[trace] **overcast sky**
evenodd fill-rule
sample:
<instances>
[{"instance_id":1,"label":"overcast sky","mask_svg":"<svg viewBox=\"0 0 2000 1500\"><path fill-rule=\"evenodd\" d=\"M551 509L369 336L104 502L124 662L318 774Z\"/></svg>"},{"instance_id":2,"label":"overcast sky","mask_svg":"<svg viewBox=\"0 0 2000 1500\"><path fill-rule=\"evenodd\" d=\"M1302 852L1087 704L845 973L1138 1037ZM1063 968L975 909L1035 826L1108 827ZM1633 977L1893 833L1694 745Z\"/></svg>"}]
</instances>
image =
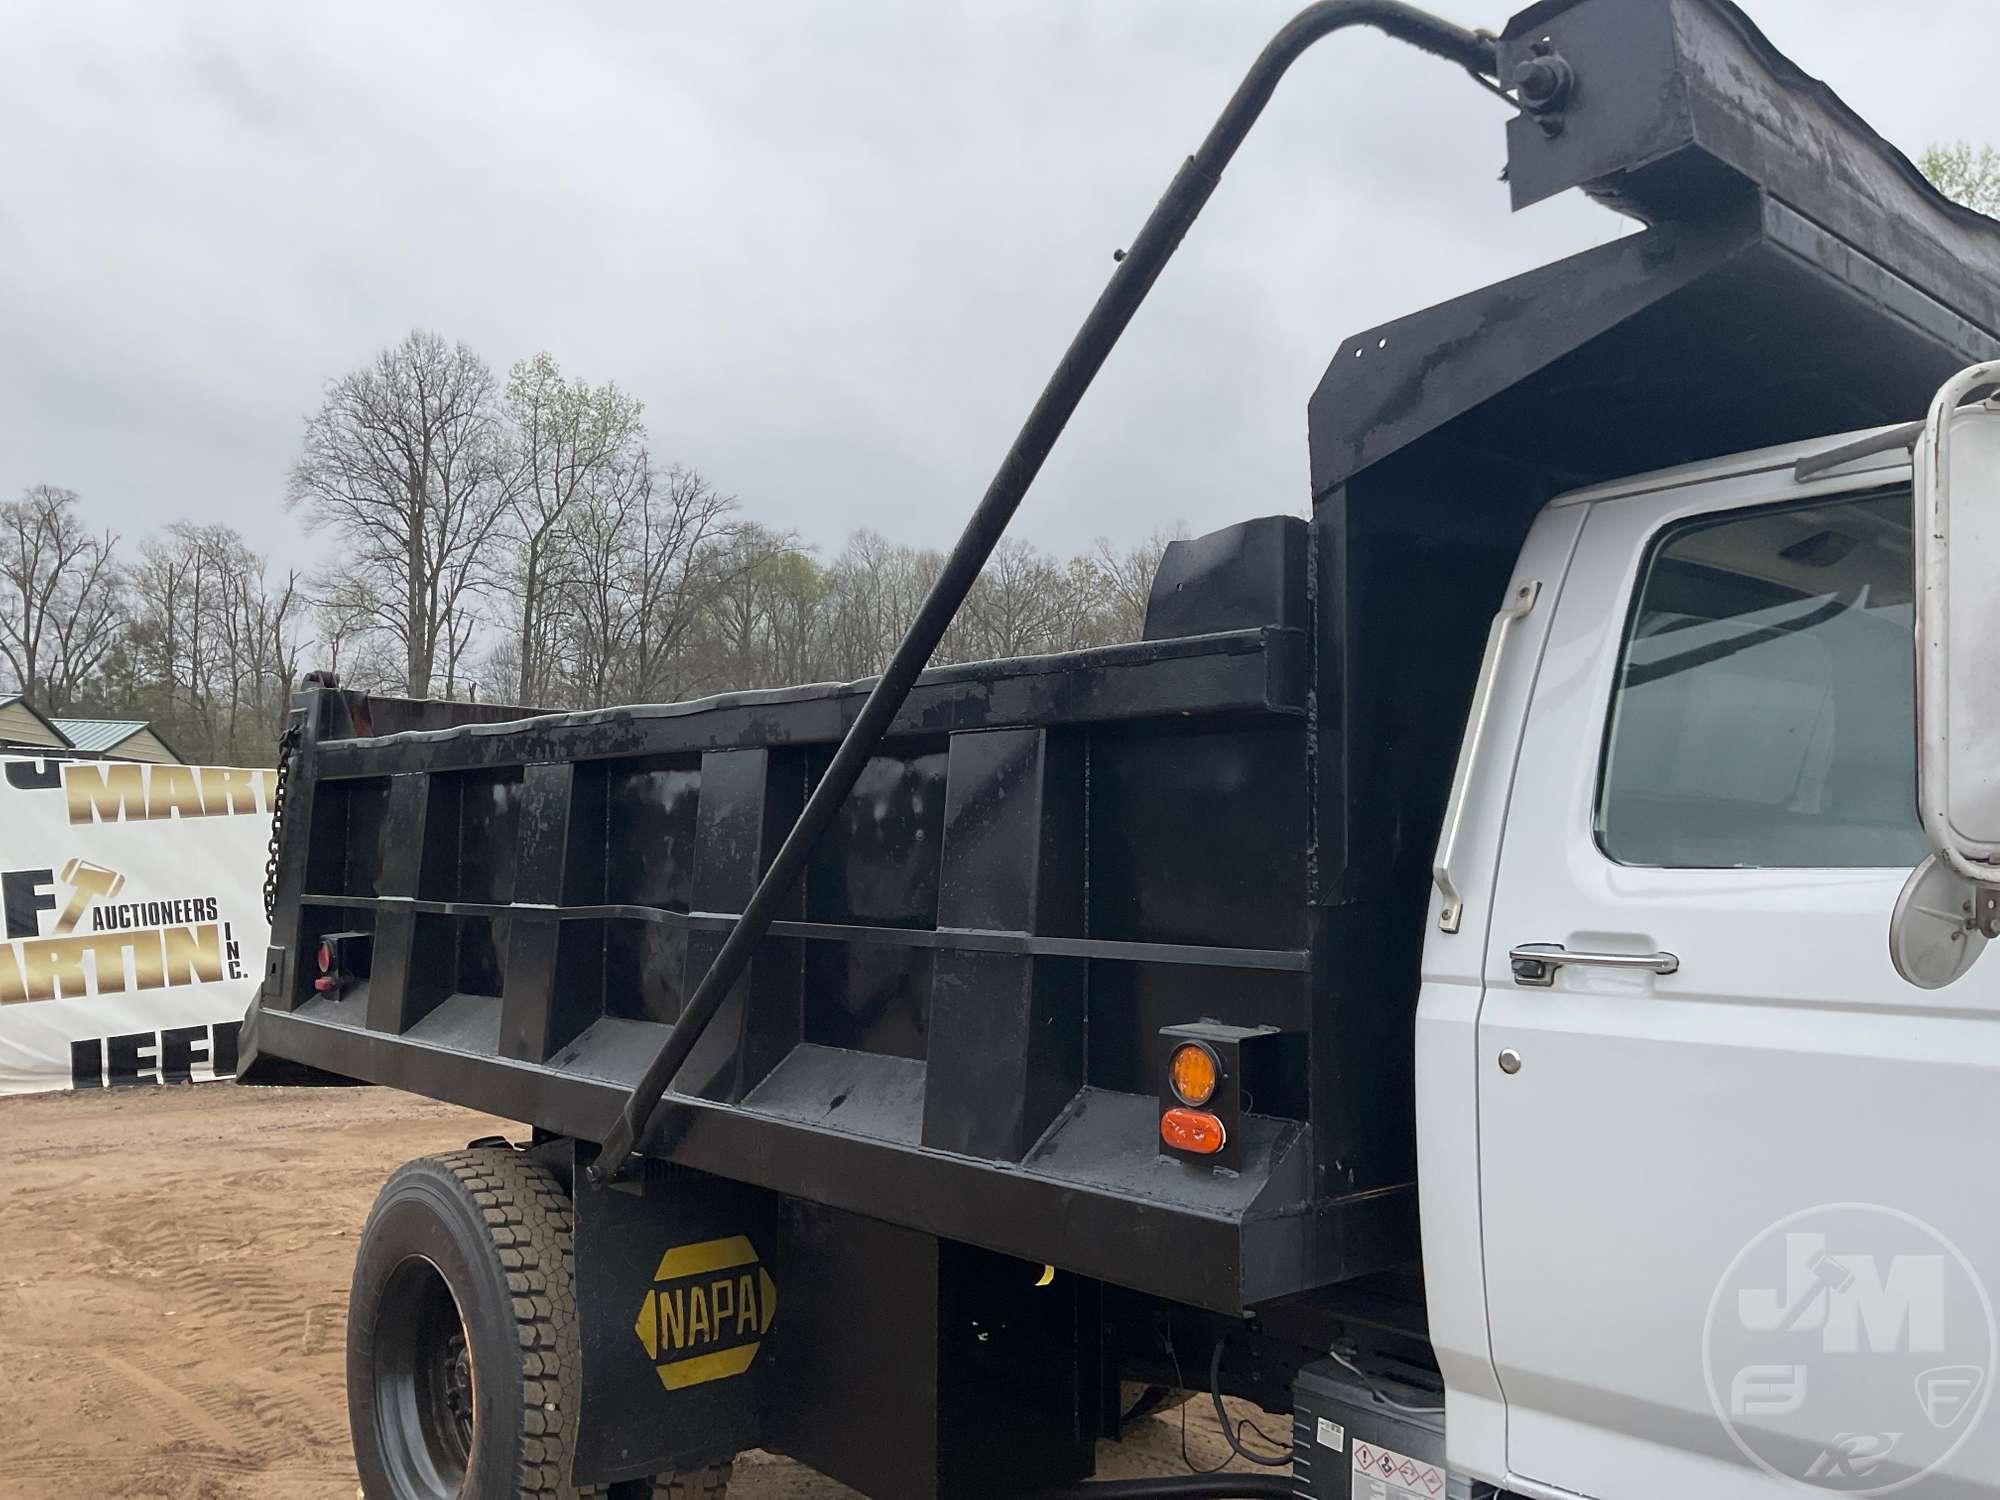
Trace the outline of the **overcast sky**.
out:
<instances>
[{"instance_id":1,"label":"overcast sky","mask_svg":"<svg viewBox=\"0 0 2000 1500\"><path fill-rule=\"evenodd\" d=\"M947 545L1122 246L1292 0L1025 0L719 4L204 3L0 0L0 496L37 481L69 486L129 537L175 517L230 522L284 563L314 555L281 501L302 420L326 382L418 325L470 343L498 369L545 347L573 374L618 381L643 399L656 455L697 465L755 515L832 552L857 525L922 544ZM1325 42L1297 68L1078 416L1016 523L1019 532L1061 550L1183 522L1196 531L1306 504L1305 400L1341 335L1615 235L1620 221L1575 195L1510 217L1501 185L1503 107L1448 68L1366 32ZM1912 154L1936 138L1988 136L2000 32L1941 0L1747 0L1772 38ZM1498 28L1505 13L1443 0L1454 20Z\"/></svg>"}]
</instances>

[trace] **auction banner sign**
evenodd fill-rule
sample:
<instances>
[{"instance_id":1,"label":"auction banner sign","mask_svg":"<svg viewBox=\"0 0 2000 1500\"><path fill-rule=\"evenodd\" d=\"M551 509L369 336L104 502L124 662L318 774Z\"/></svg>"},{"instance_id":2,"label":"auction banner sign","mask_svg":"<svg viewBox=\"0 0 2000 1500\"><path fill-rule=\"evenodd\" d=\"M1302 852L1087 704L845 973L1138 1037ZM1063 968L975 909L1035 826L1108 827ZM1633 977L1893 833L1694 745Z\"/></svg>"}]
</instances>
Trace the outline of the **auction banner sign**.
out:
<instances>
[{"instance_id":1,"label":"auction banner sign","mask_svg":"<svg viewBox=\"0 0 2000 1500\"><path fill-rule=\"evenodd\" d=\"M0 901L4 908L4 941L0 941L0 1094L226 1078L235 1072L238 1029L260 977L268 930L262 907L262 882L276 772L270 770L92 761L5 759L0 762Z\"/></svg>"}]
</instances>

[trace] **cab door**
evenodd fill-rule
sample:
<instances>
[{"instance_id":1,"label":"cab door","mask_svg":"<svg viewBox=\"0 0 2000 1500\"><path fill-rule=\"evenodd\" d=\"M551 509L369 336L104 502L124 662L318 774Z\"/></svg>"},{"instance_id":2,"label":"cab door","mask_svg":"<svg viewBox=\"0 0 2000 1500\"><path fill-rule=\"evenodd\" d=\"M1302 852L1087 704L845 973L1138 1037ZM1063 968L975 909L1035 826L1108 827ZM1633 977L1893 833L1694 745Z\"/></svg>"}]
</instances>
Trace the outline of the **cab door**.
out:
<instances>
[{"instance_id":1,"label":"cab door","mask_svg":"<svg viewBox=\"0 0 2000 1500\"><path fill-rule=\"evenodd\" d=\"M1986 1419L1994 1361L1993 1310L1980 1273L2000 1280L2000 1191L1990 1167L2000 1134L2000 967L1985 966L1948 991L1918 991L1895 975L1886 946L1892 906L1926 844L1915 813L1910 504L1907 479L1795 486L1787 470L1599 502L1586 515L1533 693L1501 853L1477 1034L1480 1206L1492 1356L1505 1406L1507 1467L1521 1479L1606 1500L1765 1497L1818 1488L1848 1494L2000 1495L2000 1418Z\"/></svg>"}]
</instances>

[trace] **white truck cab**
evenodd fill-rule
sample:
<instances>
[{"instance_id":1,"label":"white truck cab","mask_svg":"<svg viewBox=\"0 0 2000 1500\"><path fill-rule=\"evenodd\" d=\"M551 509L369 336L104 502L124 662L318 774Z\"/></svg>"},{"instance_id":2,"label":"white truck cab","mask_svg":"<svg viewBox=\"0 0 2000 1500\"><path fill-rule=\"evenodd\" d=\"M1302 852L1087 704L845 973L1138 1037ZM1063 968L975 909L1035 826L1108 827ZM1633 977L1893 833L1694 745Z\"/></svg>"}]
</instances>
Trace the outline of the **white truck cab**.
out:
<instances>
[{"instance_id":1,"label":"white truck cab","mask_svg":"<svg viewBox=\"0 0 2000 1500\"><path fill-rule=\"evenodd\" d=\"M1990 410L1952 411L1971 379L1949 387L1914 455L1892 435L1779 446L1588 488L1550 502L1531 530L1492 641L1446 832L1419 1007L1417 1051L1419 1174L1432 1337L1446 1378L1451 1464L1529 1496L1737 1500L1815 1489L1874 1494L1889 1474L1925 1495L2000 1495L2000 1427L1983 1423L1997 1351L1988 1279L2000 1274L2000 1201L1981 1165L2000 1132L2000 968L1930 989L1900 974L1890 948L1899 897L1934 852L1918 803L1918 599L1941 580L1913 542L1913 516L1947 513L1934 455L1949 429L1967 512L2000 489ZM1959 895L1935 942L1976 955L1975 884L1947 869L1931 879ZM1991 539L1960 522L1961 593L1993 587L1968 571ZM1967 787L1987 773L1962 737L1952 764ZM1881 449L1828 468L1812 459L1847 447Z\"/></svg>"}]
</instances>

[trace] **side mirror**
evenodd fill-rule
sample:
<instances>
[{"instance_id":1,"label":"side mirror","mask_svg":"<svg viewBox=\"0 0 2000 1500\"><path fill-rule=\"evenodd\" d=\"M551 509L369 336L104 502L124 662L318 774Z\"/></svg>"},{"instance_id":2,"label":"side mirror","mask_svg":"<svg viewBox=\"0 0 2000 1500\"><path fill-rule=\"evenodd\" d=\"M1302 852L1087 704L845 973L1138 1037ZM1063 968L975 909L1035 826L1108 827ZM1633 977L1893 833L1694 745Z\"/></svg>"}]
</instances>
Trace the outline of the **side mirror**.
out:
<instances>
[{"instance_id":1,"label":"side mirror","mask_svg":"<svg viewBox=\"0 0 2000 1500\"><path fill-rule=\"evenodd\" d=\"M1915 447L1913 533L1916 599L1918 809L1933 852L1907 882L1892 919L1890 952L1899 972L1912 983L1932 989L1954 982L1971 966L1987 939L2000 933L2000 674L1986 647L2000 648L2000 406L1991 399L1965 407L1966 397L2000 386L2000 361L1969 367L1940 388Z\"/></svg>"}]
</instances>

